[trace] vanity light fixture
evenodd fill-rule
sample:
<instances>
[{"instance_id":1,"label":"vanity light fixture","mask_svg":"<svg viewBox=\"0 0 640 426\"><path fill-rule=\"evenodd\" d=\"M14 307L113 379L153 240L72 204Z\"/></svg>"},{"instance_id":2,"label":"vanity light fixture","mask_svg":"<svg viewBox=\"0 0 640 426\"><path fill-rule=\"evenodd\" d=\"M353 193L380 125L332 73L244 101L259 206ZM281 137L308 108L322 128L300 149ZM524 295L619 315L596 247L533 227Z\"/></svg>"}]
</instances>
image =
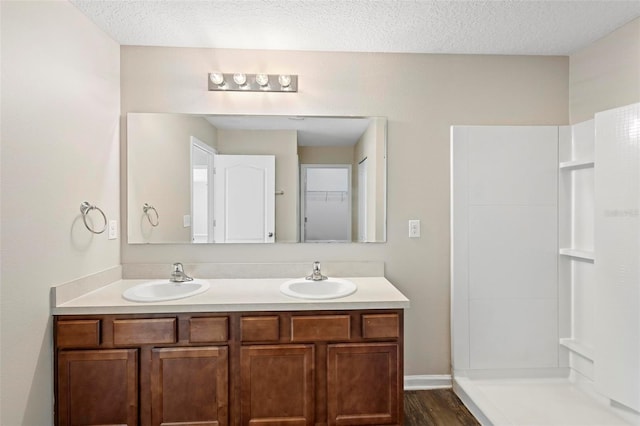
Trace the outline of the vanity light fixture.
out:
<instances>
[{"instance_id":1,"label":"vanity light fixture","mask_svg":"<svg viewBox=\"0 0 640 426\"><path fill-rule=\"evenodd\" d=\"M298 76L286 74L279 75L259 73L258 74L230 73L213 72L208 74L208 91L249 91L272 92L297 92L297 88Z\"/></svg>"},{"instance_id":2,"label":"vanity light fixture","mask_svg":"<svg viewBox=\"0 0 640 426\"><path fill-rule=\"evenodd\" d=\"M269 76L266 74L256 74L255 79L256 83L263 89L269 86Z\"/></svg>"},{"instance_id":3,"label":"vanity light fixture","mask_svg":"<svg viewBox=\"0 0 640 426\"><path fill-rule=\"evenodd\" d=\"M225 80L223 74L218 72L214 72L214 73L209 74L210 80L212 83L220 87L224 86L225 84Z\"/></svg>"},{"instance_id":4,"label":"vanity light fixture","mask_svg":"<svg viewBox=\"0 0 640 426\"><path fill-rule=\"evenodd\" d=\"M247 77L246 74L242 73L236 73L233 75L233 79L236 84L241 87L245 85L247 81Z\"/></svg>"},{"instance_id":5,"label":"vanity light fixture","mask_svg":"<svg viewBox=\"0 0 640 426\"><path fill-rule=\"evenodd\" d=\"M286 88L290 86L291 84L291 76L289 75L280 75L278 79L279 82L282 88Z\"/></svg>"}]
</instances>

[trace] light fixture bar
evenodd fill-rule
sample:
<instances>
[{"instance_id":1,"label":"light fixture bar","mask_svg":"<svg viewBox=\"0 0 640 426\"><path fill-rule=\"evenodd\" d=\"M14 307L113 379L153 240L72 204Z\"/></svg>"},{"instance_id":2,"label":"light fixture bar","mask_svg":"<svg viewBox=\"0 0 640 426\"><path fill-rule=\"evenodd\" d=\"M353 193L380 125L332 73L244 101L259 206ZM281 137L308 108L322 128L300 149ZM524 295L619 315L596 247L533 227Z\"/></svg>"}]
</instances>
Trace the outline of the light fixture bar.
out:
<instances>
[{"instance_id":1,"label":"light fixture bar","mask_svg":"<svg viewBox=\"0 0 640 426\"><path fill-rule=\"evenodd\" d=\"M235 91L258 92L297 92L298 75L282 74L262 74L226 73L214 72L208 74L208 91Z\"/></svg>"}]
</instances>

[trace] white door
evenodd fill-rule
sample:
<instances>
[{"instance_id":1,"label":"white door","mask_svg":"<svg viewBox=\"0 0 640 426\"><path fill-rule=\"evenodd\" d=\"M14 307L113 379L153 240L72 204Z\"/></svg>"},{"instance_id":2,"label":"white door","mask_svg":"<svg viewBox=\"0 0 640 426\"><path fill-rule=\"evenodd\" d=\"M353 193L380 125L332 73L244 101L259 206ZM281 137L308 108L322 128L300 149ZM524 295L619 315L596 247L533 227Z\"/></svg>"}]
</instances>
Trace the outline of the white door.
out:
<instances>
[{"instance_id":1,"label":"white door","mask_svg":"<svg viewBox=\"0 0 640 426\"><path fill-rule=\"evenodd\" d=\"M351 242L351 165L301 165L302 184L301 189L301 230L303 242Z\"/></svg>"},{"instance_id":2,"label":"white door","mask_svg":"<svg viewBox=\"0 0 640 426\"><path fill-rule=\"evenodd\" d=\"M215 227L214 235L215 243L273 243L275 239L275 155L215 155L214 195Z\"/></svg>"},{"instance_id":3,"label":"white door","mask_svg":"<svg viewBox=\"0 0 640 426\"><path fill-rule=\"evenodd\" d=\"M189 218L185 218L184 226L191 225L191 240L195 243L212 243L214 238L213 233L213 173L215 149L192 136L191 139L191 214Z\"/></svg>"},{"instance_id":4,"label":"white door","mask_svg":"<svg viewBox=\"0 0 640 426\"><path fill-rule=\"evenodd\" d=\"M367 160L366 158L358 164L358 241L363 242L367 242L367 217L368 213L367 208Z\"/></svg>"}]
</instances>

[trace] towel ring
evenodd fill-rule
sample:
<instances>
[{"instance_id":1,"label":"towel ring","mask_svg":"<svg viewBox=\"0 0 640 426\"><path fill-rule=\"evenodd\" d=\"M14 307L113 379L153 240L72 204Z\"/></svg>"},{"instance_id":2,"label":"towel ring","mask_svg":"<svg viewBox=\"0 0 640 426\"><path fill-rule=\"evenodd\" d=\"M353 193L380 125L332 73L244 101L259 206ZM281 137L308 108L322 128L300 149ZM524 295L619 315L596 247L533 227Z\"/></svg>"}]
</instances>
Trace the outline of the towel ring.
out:
<instances>
[{"instance_id":1,"label":"towel ring","mask_svg":"<svg viewBox=\"0 0 640 426\"><path fill-rule=\"evenodd\" d=\"M98 207L94 205L91 205L89 202L85 201L80 204L80 209L85 227L91 232L95 234L100 234L104 232L107 226L107 220L106 216L102 210ZM104 221L104 225L101 230L98 231L92 228L87 222L87 216L91 210L97 210L101 214Z\"/></svg>"},{"instance_id":2,"label":"towel ring","mask_svg":"<svg viewBox=\"0 0 640 426\"><path fill-rule=\"evenodd\" d=\"M155 227L159 225L159 215L156 209L152 206L147 203L146 202L143 206L143 211L152 226ZM152 209L155 214L156 218L155 219L155 224L151 217L149 213L150 209L151 211Z\"/></svg>"}]
</instances>

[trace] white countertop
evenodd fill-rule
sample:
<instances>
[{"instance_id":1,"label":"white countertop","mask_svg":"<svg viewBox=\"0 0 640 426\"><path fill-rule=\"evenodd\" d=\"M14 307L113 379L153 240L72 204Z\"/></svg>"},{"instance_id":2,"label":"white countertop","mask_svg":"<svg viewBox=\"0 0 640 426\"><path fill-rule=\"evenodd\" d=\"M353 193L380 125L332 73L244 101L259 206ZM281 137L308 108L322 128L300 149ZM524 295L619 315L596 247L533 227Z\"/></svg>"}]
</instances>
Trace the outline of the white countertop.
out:
<instances>
[{"instance_id":1,"label":"white countertop","mask_svg":"<svg viewBox=\"0 0 640 426\"><path fill-rule=\"evenodd\" d=\"M257 279L209 279L210 287L205 293L182 299L161 302L141 303L128 301L122 297L123 291L130 287L151 280L119 280L100 288L53 307L52 314L57 315L171 313L192 312L280 311L327 310L378 309L403 309L409 307L409 300L384 277L348 277L359 287L355 293L339 299L311 300L294 298L282 294L279 289L280 285L289 279L279 278Z\"/></svg>"}]
</instances>

